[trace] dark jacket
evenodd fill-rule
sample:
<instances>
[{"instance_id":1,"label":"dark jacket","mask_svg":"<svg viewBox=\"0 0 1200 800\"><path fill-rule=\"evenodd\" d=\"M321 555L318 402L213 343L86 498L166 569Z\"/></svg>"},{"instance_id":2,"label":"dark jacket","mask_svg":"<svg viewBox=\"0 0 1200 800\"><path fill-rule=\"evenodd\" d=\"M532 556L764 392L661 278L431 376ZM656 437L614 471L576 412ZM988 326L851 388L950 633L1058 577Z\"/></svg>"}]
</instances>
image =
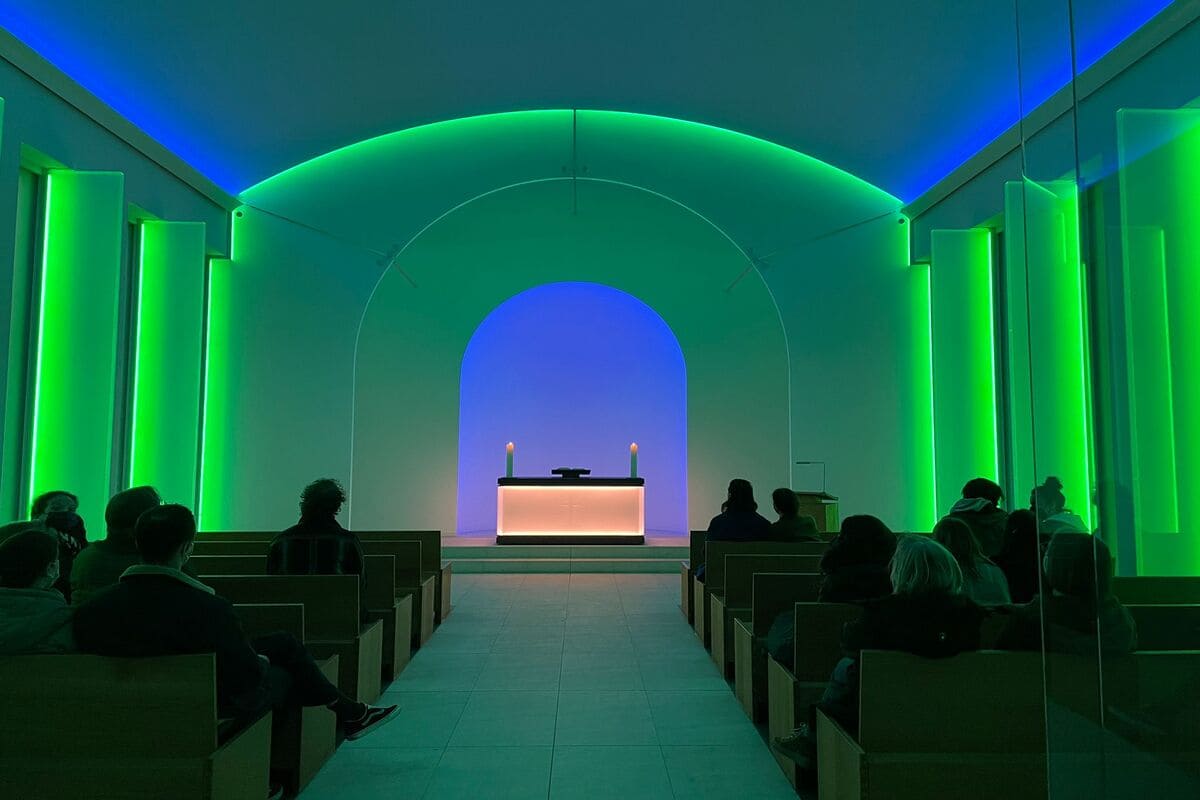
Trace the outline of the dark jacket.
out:
<instances>
[{"instance_id":1,"label":"dark jacket","mask_svg":"<svg viewBox=\"0 0 1200 800\"><path fill-rule=\"evenodd\" d=\"M756 541L769 539L771 524L766 518L753 511L726 511L711 519L705 541Z\"/></svg>"},{"instance_id":2,"label":"dark jacket","mask_svg":"<svg viewBox=\"0 0 1200 800\"><path fill-rule=\"evenodd\" d=\"M832 571L824 575L818 596L820 602L858 603L887 596L893 593L888 565L877 563L858 563L835 567Z\"/></svg>"},{"instance_id":3,"label":"dark jacket","mask_svg":"<svg viewBox=\"0 0 1200 800\"><path fill-rule=\"evenodd\" d=\"M134 541L106 538L105 540L94 542L81 552L76 558L71 575L72 601L73 605L81 605L89 600L99 592L117 583L124 572L130 567L142 563Z\"/></svg>"},{"instance_id":4,"label":"dark jacket","mask_svg":"<svg viewBox=\"0 0 1200 800\"><path fill-rule=\"evenodd\" d=\"M782 517L775 522L770 524L768 538L773 541L790 542L813 541L820 541L818 534L815 520L810 515L799 515L792 517Z\"/></svg>"},{"instance_id":5,"label":"dark jacket","mask_svg":"<svg viewBox=\"0 0 1200 800\"><path fill-rule=\"evenodd\" d=\"M265 663L259 658L246 637L230 603L214 594L211 588L177 570L149 565L138 565L127 570L116 585L100 593L75 611L74 632L80 651L113 657L147 657L204 653L216 653L218 700L224 714L261 705L267 689Z\"/></svg>"},{"instance_id":6,"label":"dark jacket","mask_svg":"<svg viewBox=\"0 0 1200 800\"><path fill-rule=\"evenodd\" d=\"M1132 652L1137 647L1137 634L1135 622L1125 607L1111 594L1100 604L1098 612L1077 598L1048 592L1014 611L997 641L997 649L1037 651L1043 648L1042 603L1045 596L1045 621L1044 644L1047 651L1089 656L1096 655L1098 635L1100 652L1107 654L1123 654Z\"/></svg>"},{"instance_id":7,"label":"dark jacket","mask_svg":"<svg viewBox=\"0 0 1200 800\"><path fill-rule=\"evenodd\" d=\"M72 630L72 612L62 594L55 589L13 588L0 588L0 655L8 655L74 652L75 646Z\"/></svg>"},{"instance_id":8,"label":"dark jacket","mask_svg":"<svg viewBox=\"0 0 1200 800\"><path fill-rule=\"evenodd\" d=\"M846 626L842 643L846 656L835 669L830 684L818 706L840 722L849 732L857 733L858 723L859 666L862 650L889 650L905 652L928 658L943 658L979 648L981 623L988 612L964 596L936 593L892 595L865 604L862 618Z\"/></svg>"},{"instance_id":9,"label":"dark jacket","mask_svg":"<svg viewBox=\"0 0 1200 800\"><path fill-rule=\"evenodd\" d=\"M988 501L977 498L965 498L955 503L948 515L966 523L975 535L984 556L991 558L999 552L1003 545L1008 514Z\"/></svg>"},{"instance_id":10,"label":"dark jacket","mask_svg":"<svg viewBox=\"0 0 1200 800\"><path fill-rule=\"evenodd\" d=\"M363 576L365 559L361 543L353 533L343 528L333 517L323 519L307 518L276 536L270 545L266 570L269 575L359 575L360 613L365 622L368 617L365 580Z\"/></svg>"}]
</instances>

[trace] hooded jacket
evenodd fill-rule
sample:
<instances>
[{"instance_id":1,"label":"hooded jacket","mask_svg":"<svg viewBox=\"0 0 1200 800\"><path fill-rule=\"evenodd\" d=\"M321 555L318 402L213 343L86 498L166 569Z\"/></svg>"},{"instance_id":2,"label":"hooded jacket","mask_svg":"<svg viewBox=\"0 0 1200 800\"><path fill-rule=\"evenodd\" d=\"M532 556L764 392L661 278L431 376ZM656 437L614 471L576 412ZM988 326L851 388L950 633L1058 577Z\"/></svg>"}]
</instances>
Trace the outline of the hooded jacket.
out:
<instances>
[{"instance_id":1,"label":"hooded jacket","mask_svg":"<svg viewBox=\"0 0 1200 800\"><path fill-rule=\"evenodd\" d=\"M76 648L72 628L72 611L68 606L65 598L59 591L52 589L33 589L1 588L0 593L0 655L53 654L73 652Z\"/></svg>"},{"instance_id":2,"label":"hooded jacket","mask_svg":"<svg viewBox=\"0 0 1200 800\"><path fill-rule=\"evenodd\" d=\"M975 535L984 556L990 558L997 554L1003 546L1005 530L1008 514L987 500L980 498L963 498L956 502L951 509L948 516L959 519L967 524Z\"/></svg>"}]
</instances>

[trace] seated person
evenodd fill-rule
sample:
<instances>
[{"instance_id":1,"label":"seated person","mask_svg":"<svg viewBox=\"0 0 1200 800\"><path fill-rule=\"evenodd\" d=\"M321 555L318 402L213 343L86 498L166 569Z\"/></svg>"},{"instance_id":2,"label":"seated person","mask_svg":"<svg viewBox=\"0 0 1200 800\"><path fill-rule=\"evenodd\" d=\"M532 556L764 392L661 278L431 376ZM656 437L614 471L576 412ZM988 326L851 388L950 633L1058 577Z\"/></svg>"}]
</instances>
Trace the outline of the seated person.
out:
<instances>
[{"instance_id":1,"label":"seated person","mask_svg":"<svg viewBox=\"0 0 1200 800\"><path fill-rule=\"evenodd\" d=\"M70 608L62 594L53 587L59 576L59 546L56 536L48 533L39 525L27 523L27 529L13 534L0 543L0 655L9 655L71 652L75 649Z\"/></svg>"},{"instance_id":2,"label":"seated person","mask_svg":"<svg viewBox=\"0 0 1200 800\"><path fill-rule=\"evenodd\" d=\"M135 525L142 513L161 504L161 500L154 487L142 486L122 491L112 497L105 509L106 538L93 543L78 555L71 575L72 605L81 605L101 590L117 583L120 577L128 568L141 562L134 537Z\"/></svg>"},{"instance_id":3,"label":"seated person","mask_svg":"<svg viewBox=\"0 0 1200 800\"><path fill-rule=\"evenodd\" d=\"M860 603L892 594L889 566L896 547L896 537L880 519L868 515L855 515L847 518L821 560L820 567L823 577L818 596L820 602ZM768 631L765 644L767 651L776 661L790 669L794 667L794 614L791 610L779 613Z\"/></svg>"},{"instance_id":4,"label":"seated person","mask_svg":"<svg viewBox=\"0 0 1200 800\"><path fill-rule=\"evenodd\" d=\"M1006 523L1004 542L1000 551L991 560L1005 573L1013 603L1021 604L1028 603L1039 593L1041 584L1041 565L1044 548L1038 533L1036 515L1028 509L1017 509L1010 514Z\"/></svg>"},{"instance_id":5,"label":"seated person","mask_svg":"<svg viewBox=\"0 0 1200 800\"><path fill-rule=\"evenodd\" d=\"M855 515L846 518L821 559L819 568L823 578L818 600L822 602L844 602L853 603L885 596L892 593L889 571L889 565L896 547L896 537L880 519L869 515Z\"/></svg>"},{"instance_id":6,"label":"seated person","mask_svg":"<svg viewBox=\"0 0 1200 800\"><path fill-rule=\"evenodd\" d=\"M1099 652L1107 654L1124 654L1136 650L1137 636L1134 619L1111 591L1113 567L1110 551L1099 538L1087 534L1067 532L1054 535L1043 558L1047 590L1016 611L1000 634L997 649L1038 651L1044 646L1047 651L1092 656Z\"/></svg>"},{"instance_id":7,"label":"seated person","mask_svg":"<svg viewBox=\"0 0 1200 800\"><path fill-rule=\"evenodd\" d=\"M836 666L821 701L811 710L810 720L788 737L775 739L773 745L780 754L808 767L815 763L815 708L819 708L854 735L858 727L858 670L862 650L895 650L929 658L943 658L980 648L980 627L987 612L964 595L962 573L952 554L936 541L922 536L908 535L899 541L891 563L891 578L895 593L865 605L862 617L847 627L843 637L844 656Z\"/></svg>"},{"instance_id":8,"label":"seated person","mask_svg":"<svg viewBox=\"0 0 1200 800\"><path fill-rule=\"evenodd\" d=\"M1036 514L1039 535L1051 535L1063 532L1090 533L1083 519L1066 508L1066 501L1061 480L1056 477L1051 476L1042 484L1031 490L1030 509Z\"/></svg>"},{"instance_id":9,"label":"seated person","mask_svg":"<svg viewBox=\"0 0 1200 800\"><path fill-rule=\"evenodd\" d=\"M967 524L975 535L982 553L987 558L994 556L1001 548L1008 514L998 506L1004 496L1001 487L993 481L981 477L967 481L962 490L962 498L953 505L947 516L960 519Z\"/></svg>"},{"instance_id":10,"label":"seated person","mask_svg":"<svg viewBox=\"0 0 1200 800\"><path fill-rule=\"evenodd\" d=\"M933 538L953 555L963 574L964 582L964 594L981 606L999 606L1012 604L1006 577L999 567L983 556L972 529L959 518L948 516L939 521L933 531Z\"/></svg>"},{"instance_id":11,"label":"seated person","mask_svg":"<svg viewBox=\"0 0 1200 800\"><path fill-rule=\"evenodd\" d=\"M731 480L728 487L727 500L722 504L721 513L712 519L706 533L705 542L716 541L760 541L769 539L771 523L766 519L757 513L758 506L754 498L752 486L748 481L739 478ZM695 576L703 582L706 565L702 564L695 568Z\"/></svg>"},{"instance_id":12,"label":"seated person","mask_svg":"<svg viewBox=\"0 0 1200 800\"><path fill-rule=\"evenodd\" d=\"M269 548L266 571L271 575L359 575L361 592L365 598L365 587L363 576L365 559L361 543L355 535L341 526L336 518L346 500L346 495L340 483L332 479L319 479L305 487L301 494L299 522L274 538ZM360 606L365 619L367 609L364 601Z\"/></svg>"},{"instance_id":13,"label":"seated person","mask_svg":"<svg viewBox=\"0 0 1200 800\"><path fill-rule=\"evenodd\" d=\"M30 522L38 523L42 530L52 532L59 540L60 547L59 560L59 576L54 586L70 601L71 595L70 577L75 558L88 544L86 530L82 518L76 513L78 509L78 499L74 494L61 490L53 490L42 494L35 498L31 506L30 521L13 522L0 527L0 541L28 529Z\"/></svg>"},{"instance_id":14,"label":"seated person","mask_svg":"<svg viewBox=\"0 0 1200 800\"><path fill-rule=\"evenodd\" d=\"M820 541L815 520L812 516L799 514L800 504L795 492L789 488L778 488L772 494L773 507L779 519L770 525L769 538L774 541L790 542L811 541Z\"/></svg>"},{"instance_id":15,"label":"seated person","mask_svg":"<svg viewBox=\"0 0 1200 800\"><path fill-rule=\"evenodd\" d=\"M135 527L135 541L143 562L126 570L117 585L102 591L76 611L73 627L81 652L118 657L148 657L212 652L216 655L218 701L222 716L252 719L271 708L324 705L334 711L348 739L358 739L393 718L398 706L370 707L344 696L322 673L305 647L290 634L278 633L248 641L230 603L214 594L212 589L180 570L192 552L197 528L191 511L180 505L160 505L142 514Z\"/></svg>"}]
</instances>

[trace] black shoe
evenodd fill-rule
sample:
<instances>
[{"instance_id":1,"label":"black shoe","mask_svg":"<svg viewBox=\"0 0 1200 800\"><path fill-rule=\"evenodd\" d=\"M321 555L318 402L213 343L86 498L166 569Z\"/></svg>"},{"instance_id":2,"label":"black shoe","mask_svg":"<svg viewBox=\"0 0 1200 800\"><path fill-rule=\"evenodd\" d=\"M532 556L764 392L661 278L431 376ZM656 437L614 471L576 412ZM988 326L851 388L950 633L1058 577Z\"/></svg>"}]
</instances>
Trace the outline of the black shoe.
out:
<instances>
[{"instance_id":1,"label":"black shoe","mask_svg":"<svg viewBox=\"0 0 1200 800\"><path fill-rule=\"evenodd\" d=\"M398 705L383 707L369 707L362 717L358 720L346 722L344 726L345 739L350 740L355 740L368 734L394 719L399 709Z\"/></svg>"},{"instance_id":2,"label":"black shoe","mask_svg":"<svg viewBox=\"0 0 1200 800\"><path fill-rule=\"evenodd\" d=\"M788 736L775 738L772 742L772 749L781 756L796 763L802 769L810 769L816 764L816 743L807 724L803 724Z\"/></svg>"}]
</instances>

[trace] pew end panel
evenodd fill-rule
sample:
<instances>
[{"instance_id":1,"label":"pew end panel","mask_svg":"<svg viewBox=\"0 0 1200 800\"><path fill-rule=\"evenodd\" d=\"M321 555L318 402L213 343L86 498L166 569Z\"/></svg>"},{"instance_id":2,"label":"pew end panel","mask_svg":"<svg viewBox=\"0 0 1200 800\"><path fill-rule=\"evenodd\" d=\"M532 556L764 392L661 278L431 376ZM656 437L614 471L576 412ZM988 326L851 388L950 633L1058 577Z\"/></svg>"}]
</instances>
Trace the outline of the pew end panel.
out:
<instances>
[{"instance_id":1,"label":"pew end panel","mask_svg":"<svg viewBox=\"0 0 1200 800\"><path fill-rule=\"evenodd\" d=\"M380 697L382 689L381 679L382 671L383 628L381 620L376 620L363 626L357 636L349 640L313 640L307 644L315 657L324 658L335 656L339 657L339 688L345 695L367 704L372 704Z\"/></svg>"},{"instance_id":2,"label":"pew end panel","mask_svg":"<svg viewBox=\"0 0 1200 800\"><path fill-rule=\"evenodd\" d=\"M816 713L816 729L817 749L820 767L818 771L818 797L822 800L860 800L864 797L865 767L865 753L855 740L841 726L819 709Z\"/></svg>"},{"instance_id":3,"label":"pew end panel","mask_svg":"<svg viewBox=\"0 0 1200 800\"><path fill-rule=\"evenodd\" d=\"M692 624L694 620L694 614L692 606L692 574L689 562L685 561L680 561L680 608L688 623Z\"/></svg>"},{"instance_id":4,"label":"pew end panel","mask_svg":"<svg viewBox=\"0 0 1200 800\"><path fill-rule=\"evenodd\" d=\"M452 602L452 591L453 561L443 561L441 563L437 585L439 600L436 609L437 614L436 621L439 625L449 616L453 609Z\"/></svg>"},{"instance_id":5,"label":"pew end panel","mask_svg":"<svg viewBox=\"0 0 1200 800\"><path fill-rule=\"evenodd\" d=\"M753 634L749 627L750 620L740 618L734 621L733 631L734 653L734 681L735 695L748 718L755 722L761 721L756 715L753 692L754 678L754 648L755 644Z\"/></svg>"},{"instance_id":6,"label":"pew end panel","mask_svg":"<svg viewBox=\"0 0 1200 800\"><path fill-rule=\"evenodd\" d=\"M791 672L773 658L767 658L768 706L768 742L789 736L802 718L796 702L796 681ZM793 787L797 787L799 775L795 763L772 751L773 756L789 782Z\"/></svg>"}]
</instances>

